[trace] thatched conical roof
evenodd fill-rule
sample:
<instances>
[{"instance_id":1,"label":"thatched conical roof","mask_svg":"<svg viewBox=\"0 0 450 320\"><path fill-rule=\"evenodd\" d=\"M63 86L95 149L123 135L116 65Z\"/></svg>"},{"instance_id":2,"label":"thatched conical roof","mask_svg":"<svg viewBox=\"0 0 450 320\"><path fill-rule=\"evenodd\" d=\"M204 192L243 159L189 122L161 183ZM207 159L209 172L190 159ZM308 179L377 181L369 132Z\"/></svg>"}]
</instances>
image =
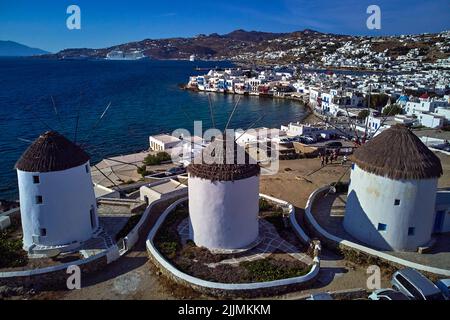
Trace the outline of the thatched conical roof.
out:
<instances>
[{"instance_id":1,"label":"thatched conical roof","mask_svg":"<svg viewBox=\"0 0 450 320\"><path fill-rule=\"evenodd\" d=\"M54 131L48 131L37 138L28 148L17 162L15 168L22 171L31 172L45 172L60 171L79 166L87 162L91 158L81 148L60 134Z\"/></svg>"},{"instance_id":2,"label":"thatched conical roof","mask_svg":"<svg viewBox=\"0 0 450 320\"><path fill-rule=\"evenodd\" d=\"M188 171L191 176L206 179L213 181L232 181L246 179L260 174L260 167L252 157L246 152L244 148L238 145L232 138L225 138L217 138L214 142L210 143L194 161L193 163L188 166Z\"/></svg>"},{"instance_id":3,"label":"thatched conical roof","mask_svg":"<svg viewBox=\"0 0 450 320\"><path fill-rule=\"evenodd\" d=\"M440 160L416 135L403 125L398 124L384 131L354 152L352 159L361 169L380 176L384 176L396 180L411 180L439 178L443 173Z\"/></svg>"}]
</instances>

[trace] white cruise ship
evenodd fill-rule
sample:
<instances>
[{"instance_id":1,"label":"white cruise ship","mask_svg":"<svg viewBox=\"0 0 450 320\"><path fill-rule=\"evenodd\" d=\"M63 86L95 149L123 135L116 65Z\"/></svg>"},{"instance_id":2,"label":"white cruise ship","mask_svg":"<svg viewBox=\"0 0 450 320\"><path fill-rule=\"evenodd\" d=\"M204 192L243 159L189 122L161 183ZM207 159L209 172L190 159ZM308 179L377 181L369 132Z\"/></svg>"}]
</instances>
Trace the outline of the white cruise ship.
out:
<instances>
[{"instance_id":1,"label":"white cruise ship","mask_svg":"<svg viewBox=\"0 0 450 320\"><path fill-rule=\"evenodd\" d=\"M119 50L116 50L109 52L106 57L106 60L139 60L145 58L145 56L142 52L137 50L135 51L128 52L124 52Z\"/></svg>"}]
</instances>

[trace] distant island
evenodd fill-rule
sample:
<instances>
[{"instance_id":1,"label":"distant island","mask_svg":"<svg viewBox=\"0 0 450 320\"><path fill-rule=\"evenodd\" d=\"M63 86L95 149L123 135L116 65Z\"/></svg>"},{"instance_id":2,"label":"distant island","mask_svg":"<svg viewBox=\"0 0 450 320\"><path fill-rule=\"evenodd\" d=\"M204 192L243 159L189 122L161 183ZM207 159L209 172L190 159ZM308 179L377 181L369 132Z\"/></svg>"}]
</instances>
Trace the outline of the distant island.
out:
<instances>
[{"instance_id":1,"label":"distant island","mask_svg":"<svg viewBox=\"0 0 450 320\"><path fill-rule=\"evenodd\" d=\"M31 56L38 55L49 54L49 52L36 48L29 47L25 45L12 41L1 41L0 39L0 57L12 57Z\"/></svg>"}]
</instances>

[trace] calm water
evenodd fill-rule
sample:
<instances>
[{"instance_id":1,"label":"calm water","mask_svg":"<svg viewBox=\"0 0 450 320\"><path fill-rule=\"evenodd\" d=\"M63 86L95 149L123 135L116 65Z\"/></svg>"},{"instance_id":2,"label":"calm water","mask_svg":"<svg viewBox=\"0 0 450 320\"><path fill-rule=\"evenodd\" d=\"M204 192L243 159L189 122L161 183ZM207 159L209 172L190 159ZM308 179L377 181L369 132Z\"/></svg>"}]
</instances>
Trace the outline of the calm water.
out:
<instances>
[{"instance_id":1,"label":"calm water","mask_svg":"<svg viewBox=\"0 0 450 320\"><path fill-rule=\"evenodd\" d=\"M75 135L77 113L80 112L77 141L83 141L90 135L86 149L91 156L94 163L105 157L148 149L148 135L164 132L171 132L178 128L192 129L193 125L192 120L204 120L204 128L211 126L207 96L202 93L196 93L180 90L177 84L187 82L189 75L203 73L194 71L194 67L231 66L226 62L148 61L55 61L24 59L5 59L0 59L0 182L0 199L11 199L17 197L17 183L16 174L13 168L16 161L30 143L19 139L33 140L50 127L73 139ZM275 126L299 119L304 115L304 108L297 103L283 100L261 99L257 97L243 97L230 126L234 128L246 128L262 114L266 113L265 117L258 125ZM223 128L237 98L232 95L212 94L216 124L219 128ZM111 106L108 112L98 126L92 130L109 101ZM56 117L50 97L54 97L58 113Z\"/></svg>"}]
</instances>

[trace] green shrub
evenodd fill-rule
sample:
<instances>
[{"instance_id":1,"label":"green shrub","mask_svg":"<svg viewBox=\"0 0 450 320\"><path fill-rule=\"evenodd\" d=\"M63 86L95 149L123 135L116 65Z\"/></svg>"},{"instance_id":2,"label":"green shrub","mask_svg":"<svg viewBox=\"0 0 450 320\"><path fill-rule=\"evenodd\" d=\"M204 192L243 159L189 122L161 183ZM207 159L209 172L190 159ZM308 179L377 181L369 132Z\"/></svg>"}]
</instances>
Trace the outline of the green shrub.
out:
<instances>
[{"instance_id":1,"label":"green shrub","mask_svg":"<svg viewBox=\"0 0 450 320\"><path fill-rule=\"evenodd\" d=\"M159 243L159 249L163 254L166 257L170 259L173 259L176 255L177 251L179 250L180 246L178 242L170 241L168 242L163 242Z\"/></svg>"},{"instance_id":2,"label":"green shrub","mask_svg":"<svg viewBox=\"0 0 450 320\"><path fill-rule=\"evenodd\" d=\"M144 179L145 177L146 176L152 174L152 171L148 171L145 164L141 167L138 167L137 169L137 173L141 175Z\"/></svg>"},{"instance_id":3,"label":"green shrub","mask_svg":"<svg viewBox=\"0 0 450 320\"><path fill-rule=\"evenodd\" d=\"M171 159L171 155L166 152L160 152L155 155L148 155L144 160L144 164L149 165L147 166L154 165L159 165L163 162L170 161Z\"/></svg>"},{"instance_id":4,"label":"green shrub","mask_svg":"<svg viewBox=\"0 0 450 320\"><path fill-rule=\"evenodd\" d=\"M260 198L259 201L259 210L262 211L268 211L272 209L273 205L267 200L263 198Z\"/></svg>"},{"instance_id":5,"label":"green shrub","mask_svg":"<svg viewBox=\"0 0 450 320\"><path fill-rule=\"evenodd\" d=\"M22 239L18 238L12 238L11 234L19 227L13 224L11 227L1 232L0 233L0 268L11 268L25 266L28 262L28 258L27 254L23 249L23 244Z\"/></svg>"},{"instance_id":6,"label":"green shrub","mask_svg":"<svg viewBox=\"0 0 450 320\"><path fill-rule=\"evenodd\" d=\"M365 109L365 110L360 111L357 116L358 120L363 120L367 118L370 114L370 112L369 111Z\"/></svg>"},{"instance_id":7,"label":"green shrub","mask_svg":"<svg viewBox=\"0 0 450 320\"><path fill-rule=\"evenodd\" d=\"M247 271L251 280L260 282L267 281L272 281L281 279L285 279L304 275L308 273L310 269L308 266L297 263L298 262L291 263L284 261L278 261L272 258L267 258L254 261L246 261L239 264L244 267Z\"/></svg>"},{"instance_id":8,"label":"green shrub","mask_svg":"<svg viewBox=\"0 0 450 320\"><path fill-rule=\"evenodd\" d=\"M155 244L158 249L163 255L169 259L175 258L177 253L182 247L180 238L178 232L176 228L179 223L184 219L188 217L188 212L186 207L182 203L169 215L161 226L157 233L155 237Z\"/></svg>"},{"instance_id":9,"label":"green shrub","mask_svg":"<svg viewBox=\"0 0 450 320\"><path fill-rule=\"evenodd\" d=\"M393 116L402 113L402 109L399 105L393 104L389 106L385 107L382 113L383 116Z\"/></svg>"}]
</instances>

